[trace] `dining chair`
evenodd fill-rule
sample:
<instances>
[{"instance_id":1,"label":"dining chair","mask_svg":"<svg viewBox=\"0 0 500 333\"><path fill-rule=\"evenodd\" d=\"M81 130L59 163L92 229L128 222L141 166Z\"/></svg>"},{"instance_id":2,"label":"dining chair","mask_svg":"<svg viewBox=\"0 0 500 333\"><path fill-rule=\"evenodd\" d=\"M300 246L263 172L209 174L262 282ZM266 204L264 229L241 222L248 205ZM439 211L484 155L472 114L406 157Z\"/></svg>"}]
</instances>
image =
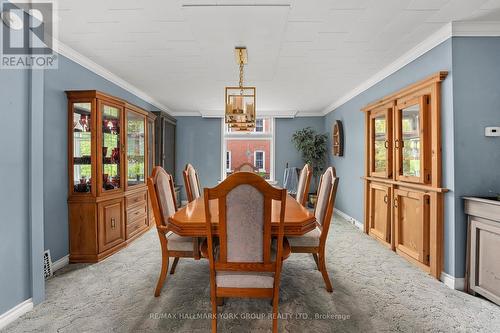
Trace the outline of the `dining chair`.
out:
<instances>
[{"instance_id":1,"label":"dining chair","mask_svg":"<svg viewBox=\"0 0 500 333\"><path fill-rule=\"evenodd\" d=\"M318 268L322 275L328 292L332 292L333 290L328 274L325 259L325 251L327 238L334 207L337 188L339 179L336 175L334 167L329 167L321 177L318 191L318 195L314 213L316 221L316 228L302 236L287 237L290 245L292 253L311 253Z\"/></svg>"},{"instance_id":2,"label":"dining chair","mask_svg":"<svg viewBox=\"0 0 500 333\"><path fill-rule=\"evenodd\" d=\"M307 199L309 191L310 184L312 176L312 172L311 168L309 164L305 164L300 173L300 174L298 182L297 187L296 199L301 205L306 206Z\"/></svg>"},{"instance_id":3,"label":"dining chair","mask_svg":"<svg viewBox=\"0 0 500 333\"><path fill-rule=\"evenodd\" d=\"M198 174L194 167L188 163L183 171L183 175L186 191L188 202L190 202L200 197L201 195L201 189Z\"/></svg>"},{"instance_id":4,"label":"dining chair","mask_svg":"<svg viewBox=\"0 0 500 333\"><path fill-rule=\"evenodd\" d=\"M247 172L240 172L231 175L223 182L213 188L204 188L204 194L207 236L207 240L202 246L202 254L210 259L210 290L212 309L212 333L217 331L217 306L218 300L228 297L271 298L273 309L273 332L277 332L277 325L279 294L279 287L282 262L290 253L290 247L284 236L284 221L287 190L272 187L261 177L255 174ZM218 237L214 236L211 223L212 219L209 202L216 199L218 203ZM279 222L277 238L271 238L271 227L272 213ZM276 211L272 212L273 200L277 201L281 204Z\"/></svg>"},{"instance_id":5,"label":"dining chair","mask_svg":"<svg viewBox=\"0 0 500 333\"><path fill-rule=\"evenodd\" d=\"M235 168L235 172L250 172L255 173L256 168L255 167L254 165L248 162L242 163L239 167Z\"/></svg>"},{"instance_id":6,"label":"dining chair","mask_svg":"<svg viewBox=\"0 0 500 333\"><path fill-rule=\"evenodd\" d=\"M147 181L149 195L155 219L157 232L160 240L162 255L162 265L159 279L158 280L154 295L158 297L165 281L169 265L169 257L175 257L170 271L173 275L180 258L190 258L199 259L199 245L198 238L179 236L168 229L168 218L174 214L177 210L176 206L173 179L162 167L156 166L153 170L152 175Z\"/></svg>"}]
</instances>

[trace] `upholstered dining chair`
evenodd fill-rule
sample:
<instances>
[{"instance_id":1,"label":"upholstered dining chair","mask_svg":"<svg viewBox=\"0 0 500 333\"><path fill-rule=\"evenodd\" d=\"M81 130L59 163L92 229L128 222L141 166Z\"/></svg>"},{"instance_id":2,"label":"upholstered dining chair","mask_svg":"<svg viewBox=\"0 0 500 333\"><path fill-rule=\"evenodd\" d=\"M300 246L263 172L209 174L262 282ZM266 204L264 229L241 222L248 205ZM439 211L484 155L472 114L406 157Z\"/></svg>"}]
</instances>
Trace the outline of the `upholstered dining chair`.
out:
<instances>
[{"instance_id":1,"label":"upholstered dining chair","mask_svg":"<svg viewBox=\"0 0 500 333\"><path fill-rule=\"evenodd\" d=\"M277 332L277 320L279 296L279 288L282 260L290 254L290 248L284 237L284 223L286 196L286 190L272 187L261 177L255 174L247 172L240 172L231 175L224 181L214 188L205 188L204 193L207 234L207 241L202 244L202 252L204 256L208 256L210 264L210 281L212 312L212 333L217 331L217 301L226 297L271 298L273 309L273 332ZM272 214L275 220L280 220L277 238L271 238L271 228ZM217 214L218 222L218 237L212 234L213 230L211 224L212 214ZM210 201L217 201L217 212L211 211ZM277 208L272 212L273 199Z\"/></svg>"},{"instance_id":2,"label":"upholstered dining chair","mask_svg":"<svg viewBox=\"0 0 500 333\"><path fill-rule=\"evenodd\" d=\"M245 162L235 169L235 172L250 172L255 173L256 167L255 169L254 165L248 162Z\"/></svg>"},{"instance_id":3,"label":"upholstered dining chair","mask_svg":"<svg viewBox=\"0 0 500 333\"><path fill-rule=\"evenodd\" d=\"M194 167L188 163L185 167L183 174L184 181L188 202L190 202L200 197L201 195L201 189L198 174Z\"/></svg>"},{"instance_id":4,"label":"upholstered dining chair","mask_svg":"<svg viewBox=\"0 0 500 333\"><path fill-rule=\"evenodd\" d=\"M173 178L161 166L156 166L153 170L152 176L147 181L148 187L148 191L155 219L157 232L160 240L162 255L162 265L159 278L156 287L154 295L158 297L165 281L169 265L169 257L175 257L169 274L174 274L175 270L180 258L192 258L199 259L199 244L197 238L179 236L168 229L168 218L176 212L176 206L173 182Z\"/></svg>"},{"instance_id":5,"label":"upholstered dining chair","mask_svg":"<svg viewBox=\"0 0 500 333\"><path fill-rule=\"evenodd\" d=\"M300 173L299 180L298 179L296 198L297 202L304 206L306 205L309 189L312 176L312 172L311 168L309 164L305 164Z\"/></svg>"},{"instance_id":6,"label":"upholstered dining chair","mask_svg":"<svg viewBox=\"0 0 500 333\"><path fill-rule=\"evenodd\" d=\"M337 188L339 179L336 175L334 167L329 167L321 177L318 192L318 196L314 212L316 220L316 228L302 236L291 237L287 237L290 244L292 253L311 253L318 269L321 273L325 283L328 292L332 292L333 290L328 274L325 259L325 251L327 238L334 207Z\"/></svg>"}]
</instances>

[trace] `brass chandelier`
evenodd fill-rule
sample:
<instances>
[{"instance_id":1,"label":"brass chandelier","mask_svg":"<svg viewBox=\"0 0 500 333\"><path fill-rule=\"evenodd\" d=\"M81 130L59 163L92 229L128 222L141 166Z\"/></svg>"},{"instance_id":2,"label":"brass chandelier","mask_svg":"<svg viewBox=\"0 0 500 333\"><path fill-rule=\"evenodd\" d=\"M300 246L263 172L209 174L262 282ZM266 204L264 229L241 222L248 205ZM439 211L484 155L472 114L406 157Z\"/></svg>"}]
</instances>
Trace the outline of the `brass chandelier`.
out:
<instances>
[{"instance_id":1,"label":"brass chandelier","mask_svg":"<svg viewBox=\"0 0 500 333\"><path fill-rule=\"evenodd\" d=\"M235 53L236 61L239 66L239 87L225 87L225 123L234 130L245 131L255 128L255 96L256 88L243 86L244 65L247 64L247 52L246 47L235 47Z\"/></svg>"}]
</instances>

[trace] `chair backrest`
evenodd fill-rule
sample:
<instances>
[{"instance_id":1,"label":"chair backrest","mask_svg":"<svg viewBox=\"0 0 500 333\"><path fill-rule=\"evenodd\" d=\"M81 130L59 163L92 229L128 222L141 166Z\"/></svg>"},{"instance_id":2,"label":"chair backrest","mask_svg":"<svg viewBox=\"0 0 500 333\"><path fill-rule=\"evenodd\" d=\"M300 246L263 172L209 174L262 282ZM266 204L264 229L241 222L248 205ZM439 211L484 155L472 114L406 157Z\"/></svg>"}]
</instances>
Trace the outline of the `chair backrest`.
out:
<instances>
[{"instance_id":1,"label":"chair backrest","mask_svg":"<svg viewBox=\"0 0 500 333\"><path fill-rule=\"evenodd\" d=\"M199 179L198 174L195 169L192 165L188 163L185 168L183 172L184 183L185 185L188 202L190 202L200 197L201 195L201 191Z\"/></svg>"},{"instance_id":2,"label":"chair backrest","mask_svg":"<svg viewBox=\"0 0 500 333\"><path fill-rule=\"evenodd\" d=\"M300 174L297 186L296 200L302 205L305 206L307 201L307 199L310 183L312 176L312 171L309 165L310 164L305 164L300 173Z\"/></svg>"},{"instance_id":3,"label":"chair backrest","mask_svg":"<svg viewBox=\"0 0 500 333\"><path fill-rule=\"evenodd\" d=\"M319 186L317 200L314 212L315 217L317 222L322 230L321 235L320 241L325 241L329 229L331 218L333 213L337 189L339 179L336 175L335 169L333 167L329 167L324 173L321 177Z\"/></svg>"},{"instance_id":4,"label":"chair backrest","mask_svg":"<svg viewBox=\"0 0 500 333\"><path fill-rule=\"evenodd\" d=\"M248 162L242 163L239 167L235 168L235 172L250 172L254 173L256 169L254 165Z\"/></svg>"},{"instance_id":5,"label":"chair backrest","mask_svg":"<svg viewBox=\"0 0 500 333\"><path fill-rule=\"evenodd\" d=\"M239 172L229 176L215 188L204 188L205 211L207 224L208 252L210 261L211 271L258 271L276 272L280 269L277 258L281 258L283 252L284 218L287 192L283 189L275 188L267 183L263 178L253 173L245 172ZM275 209L280 209L278 240L276 251L276 258L271 258L271 223L273 200L282 203ZM218 200L218 228L219 250L215 256L212 238L210 200Z\"/></svg>"},{"instance_id":6,"label":"chair backrest","mask_svg":"<svg viewBox=\"0 0 500 333\"><path fill-rule=\"evenodd\" d=\"M157 227L162 226L167 226L169 217L175 213L177 209L173 181L173 177L166 172L162 167L156 166L153 170L151 177L148 178L148 191L150 198Z\"/></svg>"}]
</instances>

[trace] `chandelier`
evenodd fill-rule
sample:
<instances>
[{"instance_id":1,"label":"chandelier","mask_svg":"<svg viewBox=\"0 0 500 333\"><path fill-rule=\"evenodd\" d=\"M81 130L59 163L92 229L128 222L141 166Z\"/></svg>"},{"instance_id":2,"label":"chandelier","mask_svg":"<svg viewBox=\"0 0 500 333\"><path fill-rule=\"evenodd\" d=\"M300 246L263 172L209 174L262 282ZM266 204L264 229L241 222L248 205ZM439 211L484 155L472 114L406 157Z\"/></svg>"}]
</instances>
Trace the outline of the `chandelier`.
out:
<instances>
[{"instance_id":1,"label":"chandelier","mask_svg":"<svg viewBox=\"0 0 500 333\"><path fill-rule=\"evenodd\" d=\"M235 47L235 53L236 61L239 66L239 87L225 87L225 123L234 130L245 131L255 128L255 87L247 87L243 86L244 65L247 64L247 52L246 47Z\"/></svg>"}]
</instances>

